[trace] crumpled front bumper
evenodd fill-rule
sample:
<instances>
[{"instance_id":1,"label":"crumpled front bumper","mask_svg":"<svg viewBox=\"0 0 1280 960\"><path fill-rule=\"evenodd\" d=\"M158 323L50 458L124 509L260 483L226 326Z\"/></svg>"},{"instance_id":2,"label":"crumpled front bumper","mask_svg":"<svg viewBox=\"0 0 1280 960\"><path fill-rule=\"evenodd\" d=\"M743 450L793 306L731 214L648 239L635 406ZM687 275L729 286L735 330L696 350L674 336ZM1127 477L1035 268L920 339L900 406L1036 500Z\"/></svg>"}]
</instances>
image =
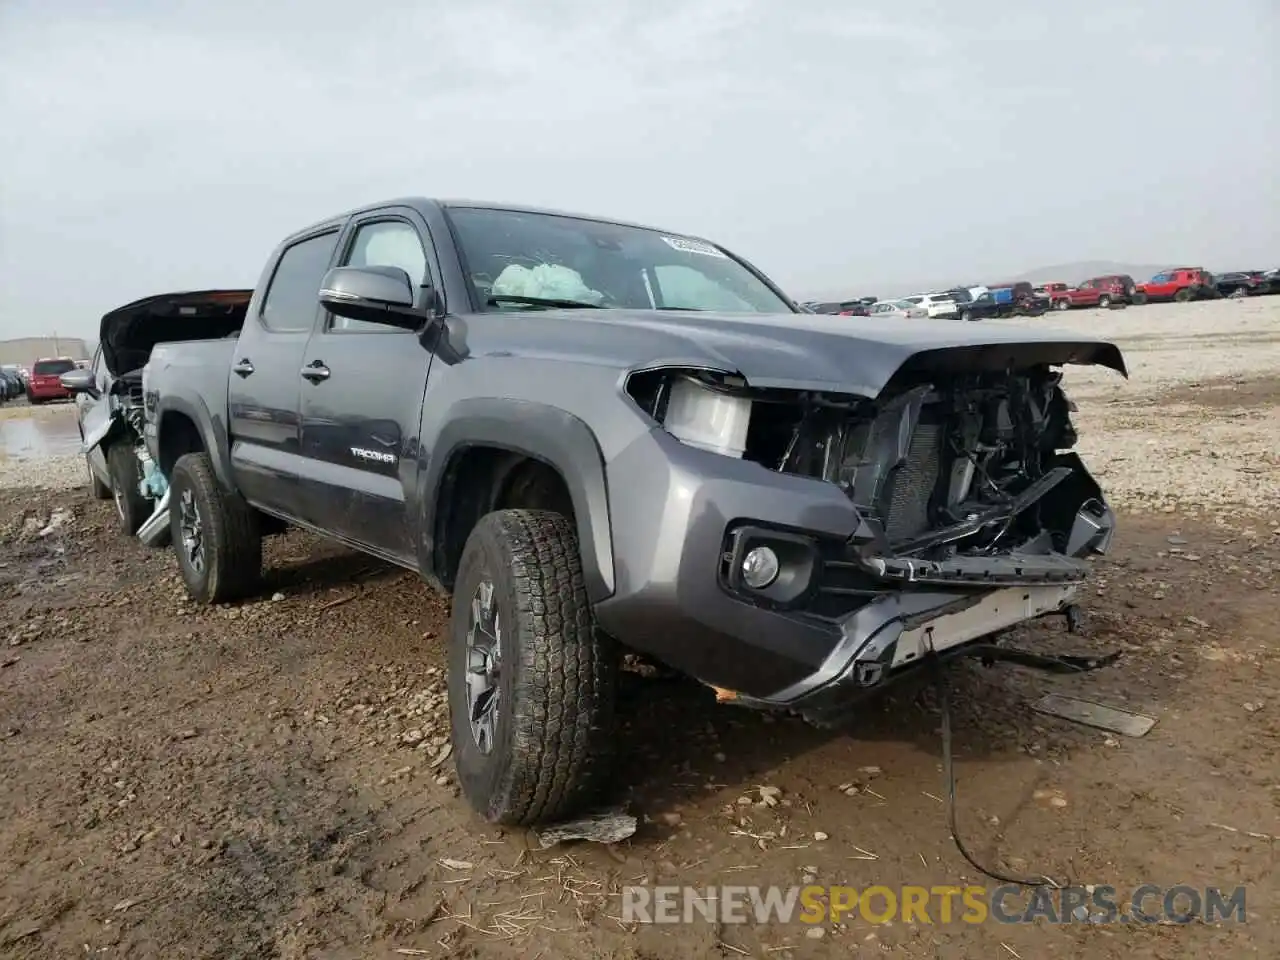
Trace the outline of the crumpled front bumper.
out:
<instances>
[{"instance_id":1,"label":"crumpled front bumper","mask_svg":"<svg viewBox=\"0 0 1280 960\"><path fill-rule=\"evenodd\" d=\"M875 534L842 491L832 484L770 471L759 465L697 450L656 429L633 443L608 464L616 586L615 595L596 606L597 623L623 643L723 691L723 695L747 704L787 708L818 718L835 713L906 672L930 651L951 651L1026 620L1065 609L1089 573L1088 555L1108 549L1115 517L1098 496L1077 514L1066 553L1045 552L958 559L942 564L875 554ZM740 582L740 557L758 541L775 545L795 574L764 591L753 592Z\"/></svg>"}]
</instances>

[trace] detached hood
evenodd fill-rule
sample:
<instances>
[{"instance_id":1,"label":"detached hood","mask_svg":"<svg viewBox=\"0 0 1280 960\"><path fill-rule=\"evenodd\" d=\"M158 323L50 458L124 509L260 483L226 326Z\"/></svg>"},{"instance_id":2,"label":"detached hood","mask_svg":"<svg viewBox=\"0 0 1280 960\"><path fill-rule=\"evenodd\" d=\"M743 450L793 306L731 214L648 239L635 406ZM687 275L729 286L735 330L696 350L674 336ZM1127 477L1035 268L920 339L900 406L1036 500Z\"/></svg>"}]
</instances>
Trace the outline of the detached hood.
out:
<instances>
[{"instance_id":1,"label":"detached hood","mask_svg":"<svg viewBox=\"0 0 1280 960\"><path fill-rule=\"evenodd\" d=\"M252 289L228 289L160 294L141 299L117 308L104 315L100 323L99 339L105 365L112 376L117 377L143 367L156 343L225 337L239 330L243 323Z\"/></svg>"},{"instance_id":2,"label":"detached hood","mask_svg":"<svg viewBox=\"0 0 1280 960\"><path fill-rule=\"evenodd\" d=\"M953 320L901 319L897 320L806 314L760 315L695 312L574 309L503 314L493 343L483 330L496 313L469 319L475 353L554 357L626 367L674 365L701 366L739 373L753 386L850 392L874 398L900 372L1004 370L1042 364L1098 364L1128 375L1120 349L1112 343L1046 327L1021 327L988 322L970 323Z\"/></svg>"}]
</instances>

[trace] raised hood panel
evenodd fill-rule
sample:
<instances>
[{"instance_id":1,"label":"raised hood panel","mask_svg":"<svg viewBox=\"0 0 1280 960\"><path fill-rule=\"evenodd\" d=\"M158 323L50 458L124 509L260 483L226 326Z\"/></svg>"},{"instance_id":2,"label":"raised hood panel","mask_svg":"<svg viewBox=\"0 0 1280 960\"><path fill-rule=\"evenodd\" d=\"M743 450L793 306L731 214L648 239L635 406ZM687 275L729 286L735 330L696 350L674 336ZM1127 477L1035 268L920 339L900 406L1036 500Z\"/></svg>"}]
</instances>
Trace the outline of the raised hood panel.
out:
<instances>
[{"instance_id":1,"label":"raised hood panel","mask_svg":"<svg viewBox=\"0 0 1280 960\"><path fill-rule=\"evenodd\" d=\"M240 329L253 290L229 289L161 294L145 298L112 310L101 318L99 340L107 370L117 377L143 366L156 343L224 337Z\"/></svg>"},{"instance_id":2,"label":"raised hood panel","mask_svg":"<svg viewBox=\"0 0 1280 960\"><path fill-rule=\"evenodd\" d=\"M802 314L766 315L614 310L563 310L476 317L476 348L521 356L546 356L627 367L673 365L705 366L740 373L754 386L851 392L874 397L901 371L962 370L997 370L1043 364L1099 364L1128 375L1120 350L1112 343L1053 329L941 320L882 320ZM496 320L493 344L481 329Z\"/></svg>"}]
</instances>

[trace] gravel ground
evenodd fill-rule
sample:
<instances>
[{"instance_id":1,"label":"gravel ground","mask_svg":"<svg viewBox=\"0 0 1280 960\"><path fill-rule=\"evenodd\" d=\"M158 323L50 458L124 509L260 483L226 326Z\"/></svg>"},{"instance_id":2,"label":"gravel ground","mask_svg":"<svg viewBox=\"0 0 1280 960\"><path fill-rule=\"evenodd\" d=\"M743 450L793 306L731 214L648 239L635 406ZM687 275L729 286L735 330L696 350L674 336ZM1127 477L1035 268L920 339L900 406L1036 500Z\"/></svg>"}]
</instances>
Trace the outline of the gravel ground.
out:
<instances>
[{"instance_id":1,"label":"gravel ground","mask_svg":"<svg viewBox=\"0 0 1280 960\"><path fill-rule=\"evenodd\" d=\"M1276 509L1280 501L1280 297L1154 305L1118 310L1084 310L1014 323L1051 326L1088 333L1117 342L1131 371L1128 380L1102 368L1068 368L1064 384L1080 408L1075 420L1081 436L1079 449L1114 505L1137 511L1184 509L1192 513L1229 513L1237 508Z\"/></svg>"},{"instance_id":2,"label":"gravel ground","mask_svg":"<svg viewBox=\"0 0 1280 960\"><path fill-rule=\"evenodd\" d=\"M1067 678L966 662L952 671L959 833L987 864L1133 891L1141 883L1248 886L1247 924L1022 925L846 921L807 930L797 925L626 925L617 920L623 884L948 885L983 882L955 851L944 815L934 691L901 689L868 707L853 730L837 735L788 719L718 705L704 687L624 673L619 710L626 745L613 792L642 820L634 838L612 847L586 843L541 850L524 832L487 829L463 806L445 748L449 721L442 683L448 606L409 574L297 531L267 540L263 591L246 603L204 609L186 601L170 554L118 536L110 503L90 500L85 489L30 489L32 479L65 485L44 466L21 474L27 488L0 492L0 884L0 957L433 958L516 960L817 960L832 956L1099 958L1280 957L1280 928L1271 917L1280 822L1280 685L1274 638L1280 591L1280 532L1264 473L1231 487L1242 506L1213 512L1211 498L1181 496L1208 476L1238 480L1280 399L1275 380L1276 297L1269 305L1217 303L1052 317L1073 326L1124 328L1134 380L1071 371L1084 441L1121 513L1114 553L1098 561L1080 636L1046 621L1018 630L1015 644L1047 652L1124 653L1110 669ZM1146 714L1158 722L1142 740L1114 736L1033 713L1028 704L1046 692L1072 694ZM5 486L19 483L12 460L1 462ZM1177 330L1182 348L1159 336L1161 323ZM66 408L44 408L36 417L67 417Z\"/></svg>"}]
</instances>

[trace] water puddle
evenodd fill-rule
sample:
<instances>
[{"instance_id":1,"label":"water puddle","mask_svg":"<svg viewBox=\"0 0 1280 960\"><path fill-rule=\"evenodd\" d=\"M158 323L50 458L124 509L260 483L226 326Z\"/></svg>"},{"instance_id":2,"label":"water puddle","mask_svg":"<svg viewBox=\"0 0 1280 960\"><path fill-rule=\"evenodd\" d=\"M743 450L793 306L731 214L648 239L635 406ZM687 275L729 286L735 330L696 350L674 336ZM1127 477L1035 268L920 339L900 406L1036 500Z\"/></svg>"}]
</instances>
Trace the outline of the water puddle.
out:
<instances>
[{"instance_id":1,"label":"water puddle","mask_svg":"<svg viewBox=\"0 0 1280 960\"><path fill-rule=\"evenodd\" d=\"M57 456L74 455L79 451L81 444L74 416L44 417L16 417L12 415L0 420L0 460L36 461Z\"/></svg>"}]
</instances>

